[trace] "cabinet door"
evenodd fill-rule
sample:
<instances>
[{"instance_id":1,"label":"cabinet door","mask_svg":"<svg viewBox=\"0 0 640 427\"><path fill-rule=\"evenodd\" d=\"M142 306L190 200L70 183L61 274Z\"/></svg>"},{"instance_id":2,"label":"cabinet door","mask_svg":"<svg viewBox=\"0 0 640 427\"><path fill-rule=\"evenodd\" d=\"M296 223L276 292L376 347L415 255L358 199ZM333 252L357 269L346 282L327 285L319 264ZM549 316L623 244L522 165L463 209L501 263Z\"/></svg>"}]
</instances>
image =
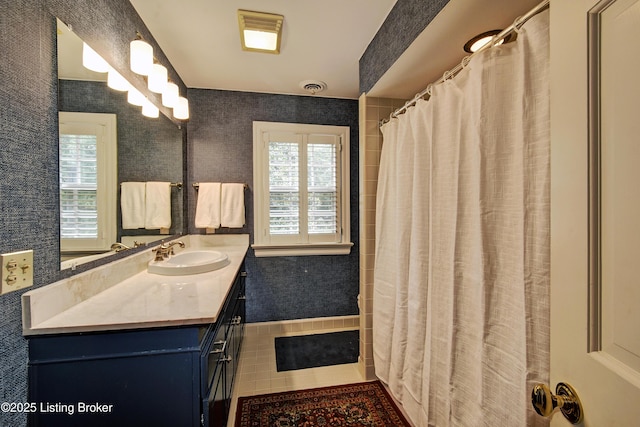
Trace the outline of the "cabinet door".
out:
<instances>
[{"instance_id":1,"label":"cabinet door","mask_svg":"<svg viewBox=\"0 0 640 427\"><path fill-rule=\"evenodd\" d=\"M205 404L208 409L208 415L203 418L205 427L222 427L226 426L228 418L228 408L225 395L224 376L224 369L217 369L215 374L214 379L209 397Z\"/></svg>"}]
</instances>

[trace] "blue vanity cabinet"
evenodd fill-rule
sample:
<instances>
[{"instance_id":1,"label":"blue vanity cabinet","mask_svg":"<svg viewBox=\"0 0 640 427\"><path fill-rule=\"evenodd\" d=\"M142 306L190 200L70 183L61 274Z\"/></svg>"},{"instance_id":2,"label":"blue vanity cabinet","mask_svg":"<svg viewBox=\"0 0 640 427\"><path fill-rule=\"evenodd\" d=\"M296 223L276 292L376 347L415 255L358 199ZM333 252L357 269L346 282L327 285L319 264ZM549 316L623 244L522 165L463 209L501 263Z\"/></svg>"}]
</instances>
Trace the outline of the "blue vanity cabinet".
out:
<instances>
[{"instance_id":1,"label":"blue vanity cabinet","mask_svg":"<svg viewBox=\"0 0 640 427\"><path fill-rule=\"evenodd\" d=\"M208 379L203 390L203 398L202 407L208 409L203 412L202 425L208 427L222 427L226 426L231 403L233 383L236 375L245 323L245 281L246 273L242 272L236 280L237 284L227 300L224 317L222 321L224 328L219 328L208 350L203 355L206 366L203 366L203 371L208 371Z\"/></svg>"},{"instance_id":2,"label":"blue vanity cabinet","mask_svg":"<svg viewBox=\"0 0 640 427\"><path fill-rule=\"evenodd\" d=\"M216 322L212 324L130 330L37 336L29 337L29 402L34 403L34 410L28 414L28 425L33 427L114 426L194 427L226 426L233 382L244 328L244 290L245 274L241 272L236 277Z\"/></svg>"}]
</instances>

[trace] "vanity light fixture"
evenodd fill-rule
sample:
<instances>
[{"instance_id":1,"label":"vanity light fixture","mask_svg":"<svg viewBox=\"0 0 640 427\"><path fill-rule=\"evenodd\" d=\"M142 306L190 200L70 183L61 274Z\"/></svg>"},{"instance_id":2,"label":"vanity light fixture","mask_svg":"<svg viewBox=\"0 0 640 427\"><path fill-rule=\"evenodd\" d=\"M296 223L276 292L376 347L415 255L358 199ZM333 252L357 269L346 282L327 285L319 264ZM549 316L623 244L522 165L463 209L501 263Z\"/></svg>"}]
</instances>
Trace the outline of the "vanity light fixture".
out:
<instances>
[{"instance_id":1,"label":"vanity light fixture","mask_svg":"<svg viewBox=\"0 0 640 427\"><path fill-rule=\"evenodd\" d=\"M148 77L148 89L153 92L158 93L163 93L167 85L168 81L168 73L166 67L158 63L154 63L151 72Z\"/></svg>"},{"instance_id":2,"label":"vanity light fixture","mask_svg":"<svg viewBox=\"0 0 640 427\"><path fill-rule=\"evenodd\" d=\"M151 72L153 64L153 50L152 46L140 38L138 33L138 39L134 40L130 43L130 67L132 71L138 74L148 76Z\"/></svg>"},{"instance_id":3,"label":"vanity light fixture","mask_svg":"<svg viewBox=\"0 0 640 427\"><path fill-rule=\"evenodd\" d=\"M178 104L179 94L179 89L177 85L172 82L168 82L165 89L162 93L162 102L163 106L170 108L174 108Z\"/></svg>"},{"instance_id":4,"label":"vanity light fixture","mask_svg":"<svg viewBox=\"0 0 640 427\"><path fill-rule=\"evenodd\" d=\"M243 50L249 51L279 54L280 50L283 20L285 16L276 14L243 10L239 9L237 12L239 24L241 45Z\"/></svg>"},{"instance_id":5,"label":"vanity light fixture","mask_svg":"<svg viewBox=\"0 0 640 427\"><path fill-rule=\"evenodd\" d=\"M178 97L178 103L173 109L173 114L174 118L181 120L185 120L189 119L189 109L188 100L184 97Z\"/></svg>"},{"instance_id":6,"label":"vanity light fixture","mask_svg":"<svg viewBox=\"0 0 640 427\"><path fill-rule=\"evenodd\" d=\"M472 38L466 42L463 48L465 52L471 53L475 52L491 41L494 37L502 32L502 30L492 30L477 35ZM505 43L507 43L513 40L513 35L510 34L504 38L499 40L495 44L496 46Z\"/></svg>"},{"instance_id":7,"label":"vanity light fixture","mask_svg":"<svg viewBox=\"0 0 640 427\"><path fill-rule=\"evenodd\" d=\"M82 62L84 67L90 70L101 73L108 72L110 68L109 64L87 44L83 41L83 45Z\"/></svg>"}]
</instances>

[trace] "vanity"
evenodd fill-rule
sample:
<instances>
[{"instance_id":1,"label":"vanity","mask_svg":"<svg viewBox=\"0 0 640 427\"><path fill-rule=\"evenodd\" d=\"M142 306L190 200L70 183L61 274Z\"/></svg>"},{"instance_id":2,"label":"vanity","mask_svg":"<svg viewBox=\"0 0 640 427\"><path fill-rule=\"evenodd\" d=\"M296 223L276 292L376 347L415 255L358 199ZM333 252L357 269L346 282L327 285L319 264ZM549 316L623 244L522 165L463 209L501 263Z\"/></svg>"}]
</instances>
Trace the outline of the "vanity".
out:
<instances>
[{"instance_id":1,"label":"vanity","mask_svg":"<svg viewBox=\"0 0 640 427\"><path fill-rule=\"evenodd\" d=\"M28 416L30 426L226 426L245 322L245 283L244 260L248 246L248 235L191 236L179 239L185 243L185 250L175 246L176 256L189 251L213 251L227 255L226 264L216 266L217 270L187 275L161 275L148 272L148 268L155 256L151 248L132 256L23 294L23 332L29 341L29 402L33 406Z\"/></svg>"}]
</instances>

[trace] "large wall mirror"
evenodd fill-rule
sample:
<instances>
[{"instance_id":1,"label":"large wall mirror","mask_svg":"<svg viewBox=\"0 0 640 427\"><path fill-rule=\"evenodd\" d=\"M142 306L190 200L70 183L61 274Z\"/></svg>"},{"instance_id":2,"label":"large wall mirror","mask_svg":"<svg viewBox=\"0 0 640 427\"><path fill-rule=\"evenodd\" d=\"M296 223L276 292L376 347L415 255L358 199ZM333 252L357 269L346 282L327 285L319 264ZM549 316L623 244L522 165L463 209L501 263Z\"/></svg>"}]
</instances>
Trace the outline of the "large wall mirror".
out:
<instances>
[{"instance_id":1,"label":"large wall mirror","mask_svg":"<svg viewBox=\"0 0 640 427\"><path fill-rule=\"evenodd\" d=\"M115 249L121 250L122 246L110 248L116 242L130 247L134 242L147 243L184 232L184 190L180 187L184 179L184 131L161 113L156 119L143 116L140 108L127 102L127 93L107 87L107 74L90 71L82 65L82 40L58 19L57 43L58 47L58 76L59 82L58 105L60 124L61 236L61 268L63 269L115 253ZM171 227L123 226L121 204L121 186L131 182L139 183L158 182L170 182Z\"/></svg>"}]
</instances>

